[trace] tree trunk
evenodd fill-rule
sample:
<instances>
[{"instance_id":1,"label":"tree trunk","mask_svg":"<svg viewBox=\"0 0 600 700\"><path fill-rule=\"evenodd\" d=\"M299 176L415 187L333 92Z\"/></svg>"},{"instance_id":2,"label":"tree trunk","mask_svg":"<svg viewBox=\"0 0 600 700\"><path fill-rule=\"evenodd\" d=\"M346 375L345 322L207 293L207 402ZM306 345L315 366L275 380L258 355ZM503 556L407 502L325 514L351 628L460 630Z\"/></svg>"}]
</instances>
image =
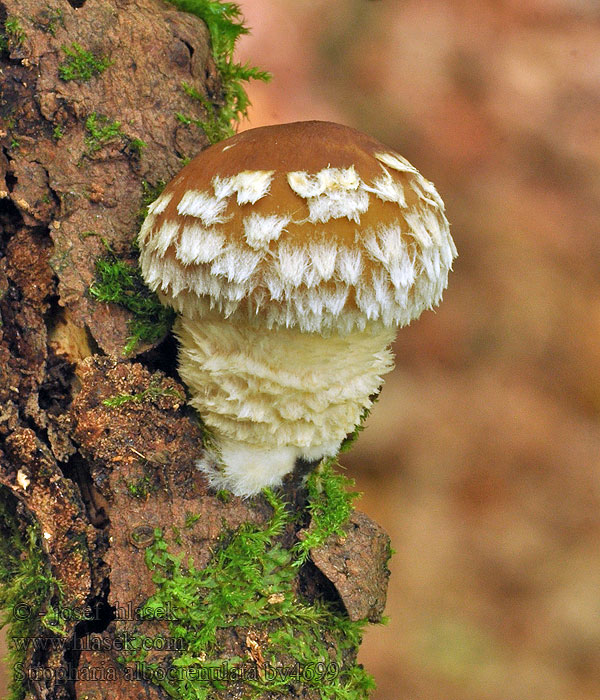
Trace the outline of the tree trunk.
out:
<instances>
[{"instance_id":1,"label":"tree trunk","mask_svg":"<svg viewBox=\"0 0 600 700\"><path fill-rule=\"evenodd\" d=\"M379 621L386 596L388 537L363 515L345 512L348 502L338 479L326 466L311 478L308 492L299 471L278 492L247 500L209 491L193 463L203 451L201 425L185 404L185 390L176 377L175 341L132 333L133 305L106 304L90 293L101 270L118 288L123 270L135 280L124 296L147 298L136 286L134 239L148 199L209 141L197 123L210 121L225 98L205 22L160 0L0 0L0 21L3 27L0 120L0 482L2 486L0 575L15 664L13 698L81 698L365 698L371 681L355 661L363 620ZM216 6L212 0L193 0L185 8Z\"/></svg>"}]
</instances>

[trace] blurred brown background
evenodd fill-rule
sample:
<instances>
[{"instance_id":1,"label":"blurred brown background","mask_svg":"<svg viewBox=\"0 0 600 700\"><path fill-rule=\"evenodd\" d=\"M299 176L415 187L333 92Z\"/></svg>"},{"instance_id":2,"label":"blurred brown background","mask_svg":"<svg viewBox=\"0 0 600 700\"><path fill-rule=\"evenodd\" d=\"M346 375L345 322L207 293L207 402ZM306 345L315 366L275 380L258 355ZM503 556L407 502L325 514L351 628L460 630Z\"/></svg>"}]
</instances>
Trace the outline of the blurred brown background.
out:
<instances>
[{"instance_id":1,"label":"blurred brown background","mask_svg":"<svg viewBox=\"0 0 600 700\"><path fill-rule=\"evenodd\" d=\"M275 73L271 85L251 85L250 126L312 118L339 121L367 131L402 153L436 184L445 201L460 255L442 305L399 333L396 349L397 364L355 450L342 460L365 494L360 507L389 531L395 548L387 611L390 623L368 631L361 658L379 684L373 700L597 700L600 696L600 62L600 4L590 0L240 0L252 34L241 42L238 57Z\"/></svg>"},{"instance_id":2,"label":"blurred brown background","mask_svg":"<svg viewBox=\"0 0 600 700\"><path fill-rule=\"evenodd\" d=\"M396 348L397 366L356 448L342 460L365 494L360 507L387 529L395 546L388 604L389 626L369 630L361 657L379 684L373 700L599 700L600 686L600 3L588 0L240 0L253 34L242 42L237 56L274 72L271 85L251 85L250 126L313 118L339 121L369 132L402 153L436 184L445 201L459 255L442 305L399 333Z\"/></svg>"}]
</instances>

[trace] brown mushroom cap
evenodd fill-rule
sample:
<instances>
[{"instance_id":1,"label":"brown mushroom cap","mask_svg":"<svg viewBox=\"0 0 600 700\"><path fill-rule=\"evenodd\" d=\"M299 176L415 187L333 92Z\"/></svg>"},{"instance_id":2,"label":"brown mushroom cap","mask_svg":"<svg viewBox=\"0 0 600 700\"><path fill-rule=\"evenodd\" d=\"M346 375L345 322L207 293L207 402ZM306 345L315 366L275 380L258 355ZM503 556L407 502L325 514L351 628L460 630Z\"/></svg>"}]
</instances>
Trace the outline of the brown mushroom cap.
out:
<instances>
[{"instance_id":1,"label":"brown mushroom cap","mask_svg":"<svg viewBox=\"0 0 600 700\"><path fill-rule=\"evenodd\" d=\"M350 332L370 324L389 326L404 325L440 300L456 252L441 200L433 185L403 158L369 136L348 127L326 122L311 121L264 127L246 131L206 149L180 171L151 206L139 236L142 271L147 282L165 302L188 317L200 317L214 309L225 316L238 315L269 327L285 326L311 332Z\"/></svg>"}]
</instances>

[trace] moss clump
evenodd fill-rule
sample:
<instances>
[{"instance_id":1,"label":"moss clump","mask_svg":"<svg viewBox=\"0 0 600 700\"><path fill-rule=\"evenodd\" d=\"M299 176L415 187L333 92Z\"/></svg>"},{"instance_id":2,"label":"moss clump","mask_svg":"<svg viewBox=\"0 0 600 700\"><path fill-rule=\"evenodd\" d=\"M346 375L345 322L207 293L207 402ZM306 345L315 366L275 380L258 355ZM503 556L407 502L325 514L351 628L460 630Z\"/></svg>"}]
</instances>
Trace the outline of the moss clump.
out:
<instances>
[{"instance_id":1,"label":"moss clump","mask_svg":"<svg viewBox=\"0 0 600 700\"><path fill-rule=\"evenodd\" d=\"M129 310L134 315L129 324L130 335L123 351L124 356L130 354L140 342L156 342L168 333L175 318L172 310L162 305L154 294L144 284L139 269L117 258L112 253L110 257L97 260L96 267L98 279L89 290L90 295L101 302L118 304ZM126 397L125 401L134 400Z\"/></svg>"},{"instance_id":2,"label":"moss clump","mask_svg":"<svg viewBox=\"0 0 600 700\"><path fill-rule=\"evenodd\" d=\"M87 133L85 140L88 155L92 155L100 150L103 146L121 140L123 143L123 150L127 149L130 153L139 158L147 144L141 139L137 138L133 138L124 133L121 128L121 122L117 121L112 121L106 116L93 112L87 117L85 124L85 128Z\"/></svg>"},{"instance_id":3,"label":"moss clump","mask_svg":"<svg viewBox=\"0 0 600 700\"><path fill-rule=\"evenodd\" d=\"M0 50L7 50L11 47L18 47L22 45L25 39L26 35L19 19L15 17L8 17L4 23L3 32L0 33Z\"/></svg>"},{"instance_id":4,"label":"moss clump","mask_svg":"<svg viewBox=\"0 0 600 700\"><path fill-rule=\"evenodd\" d=\"M250 103L242 83L252 80L268 81L272 76L267 72L235 61L233 56L236 43L240 36L248 33L248 28L244 26L241 10L236 3L213 0L168 0L180 10L191 13L201 18L206 24L210 34L213 57L223 85L223 105L216 105L208 98L201 94L191 85L183 84L183 89L189 96L202 102L208 113L208 120L194 120L184 115L178 115L180 120L192 123L203 129L211 144L235 134L235 125L246 115Z\"/></svg>"},{"instance_id":5,"label":"moss clump","mask_svg":"<svg viewBox=\"0 0 600 700\"><path fill-rule=\"evenodd\" d=\"M132 482L127 482L126 487L131 496L137 499L143 500L147 499L150 494L156 492L158 488L153 477L149 474L145 474Z\"/></svg>"},{"instance_id":6,"label":"moss clump","mask_svg":"<svg viewBox=\"0 0 600 700\"><path fill-rule=\"evenodd\" d=\"M66 46L61 47L67 58L58 68L58 72L61 79L65 81L71 81L88 82L93 77L100 75L114 62L106 57L98 57L85 49L79 43L73 43L70 47Z\"/></svg>"},{"instance_id":7,"label":"moss clump","mask_svg":"<svg viewBox=\"0 0 600 700\"><path fill-rule=\"evenodd\" d=\"M155 530L155 541L146 551L146 563L152 571L157 592L144 604L143 615L152 620L154 612L168 605L174 619L169 622L171 637L182 641L181 649L171 660L167 669L146 660L139 638L124 661L136 663L143 673L170 696L180 700L212 698L229 683L241 684L240 697L251 698L273 693L283 697L301 686L316 689L323 699L360 700L366 698L374 682L361 666L351 661L360 643L365 621L353 622L340 610L323 600L307 601L298 594L295 582L301 552L297 547L285 548L277 540L292 518L284 502L268 489L263 493L274 510L270 521L263 527L247 524L225 538L206 569L196 569L192 561L172 554L161 530ZM217 655L219 631L237 627L239 637L249 639L258 629L263 633L256 653L249 657L232 657L226 663ZM330 471L320 475L323 492L336 491L340 483ZM313 509L317 519L323 518L321 507ZM189 515L185 525L194 525ZM331 487L326 485L331 479L336 483Z\"/></svg>"},{"instance_id":8,"label":"moss clump","mask_svg":"<svg viewBox=\"0 0 600 700\"><path fill-rule=\"evenodd\" d=\"M58 27L61 26L64 30L65 26L63 10L59 9L54 10L49 7L47 7L40 12L36 18L37 25L44 31L54 36L55 36Z\"/></svg>"},{"instance_id":9,"label":"moss clump","mask_svg":"<svg viewBox=\"0 0 600 700\"><path fill-rule=\"evenodd\" d=\"M312 472L307 481L308 497L308 509L311 515L311 526L304 538L296 544L294 565L299 566L307 560L311 549L322 546L331 535L345 535L343 527L350 517L353 511L353 502L359 496L358 492L349 491L354 485L354 481L337 472L334 468L335 458L331 458L323 461L319 467Z\"/></svg>"},{"instance_id":10,"label":"moss clump","mask_svg":"<svg viewBox=\"0 0 600 700\"><path fill-rule=\"evenodd\" d=\"M116 395L107 399L103 400L102 404L111 408L116 408L128 403L142 403L146 401L151 402L162 396L170 396L178 398L180 401L185 402L185 396L173 388L163 388L158 381L153 381L148 388L136 394L122 394Z\"/></svg>"},{"instance_id":11,"label":"moss clump","mask_svg":"<svg viewBox=\"0 0 600 700\"><path fill-rule=\"evenodd\" d=\"M61 628L51 607L46 614L42 614L43 606L54 596L60 597L60 584L51 574L44 558L40 535L37 527L33 525L23 528L16 513L16 500L3 486L0 490L0 610L2 610L2 627L8 625L9 662L12 669L25 662L27 651L27 639L33 639L39 632L39 625L54 633L60 634ZM15 677L10 686L7 700L21 700L25 695L22 683Z\"/></svg>"},{"instance_id":12,"label":"moss clump","mask_svg":"<svg viewBox=\"0 0 600 700\"><path fill-rule=\"evenodd\" d=\"M121 129L121 123L117 121L112 121L107 117L93 112L87 118L85 124L85 128L88 133L85 139L86 144L88 148L88 152L93 154L105 145L116 140L125 139L125 135Z\"/></svg>"},{"instance_id":13,"label":"moss clump","mask_svg":"<svg viewBox=\"0 0 600 700\"><path fill-rule=\"evenodd\" d=\"M185 524L184 522L184 527L189 529L190 528L199 520L202 518L201 514L187 513L186 512Z\"/></svg>"},{"instance_id":14,"label":"moss clump","mask_svg":"<svg viewBox=\"0 0 600 700\"><path fill-rule=\"evenodd\" d=\"M232 496L231 492L225 489L221 489L216 492L216 496L221 502L225 503L229 503L231 500Z\"/></svg>"},{"instance_id":15,"label":"moss clump","mask_svg":"<svg viewBox=\"0 0 600 700\"><path fill-rule=\"evenodd\" d=\"M147 147L147 143L141 139L137 138L131 138L128 145L131 152L136 156L141 157L143 150Z\"/></svg>"}]
</instances>

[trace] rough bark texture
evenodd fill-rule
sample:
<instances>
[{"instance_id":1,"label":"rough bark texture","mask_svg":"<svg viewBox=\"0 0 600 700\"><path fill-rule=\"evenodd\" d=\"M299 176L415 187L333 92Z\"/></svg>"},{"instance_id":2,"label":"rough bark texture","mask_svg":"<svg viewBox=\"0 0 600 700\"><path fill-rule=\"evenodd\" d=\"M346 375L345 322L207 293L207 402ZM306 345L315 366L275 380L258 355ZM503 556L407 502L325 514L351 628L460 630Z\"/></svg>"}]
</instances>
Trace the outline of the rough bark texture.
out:
<instances>
[{"instance_id":1,"label":"rough bark texture","mask_svg":"<svg viewBox=\"0 0 600 700\"><path fill-rule=\"evenodd\" d=\"M174 378L173 342L138 349L137 362L122 355L128 334L126 310L94 301L88 292L96 274L96 261L110 251L134 263L131 243L138 227L144 185L169 180L187 159L208 144L201 131L176 119L178 111L199 120L206 117L200 102L189 97L180 87L184 81L218 105L221 89L210 52L208 33L202 21L158 0L0 0L0 22L8 28L0 60L2 65L0 111L0 482L18 501L23 522L39 525L46 560L62 591L61 607L79 609L87 605L100 612L92 622L67 621L62 646L27 652L26 670L52 668L56 672L25 683L28 698L164 698L165 692L143 680L127 678L112 644L115 638L141 625L115 613L121 606L142 604L155 590L144 560L145 547L152 541L154 528L176 528L175 550L193 556L196 567L206 566L223 536L245 522L265 524L273 511L263 498L223 501L209 491L193 464L203 449L199 425L185 404L185 390ZM328 543L313 557L322 574L309 562L298 585L310 597L328 597L345 605L351 618L379 619L385 599L387 539L365 516L354 517L347 538ZM102 73L87 79L62 80L60 70L74 44L111 61ZM261 629L221 640L224 656L243 656L260 664ZM299 513L295 526L280 537L293 545L297 529L310 524L298 478L286 484L286 498ZM75 677L75 669L112 668L113 681L100 683ZM106 138L94 138L89 119L103 125L119 122L117 132ZM95 636L107 643L101 648L73 651L73 641ZM138 397L116 408L102 402L120 394ZM301 686L285 697L320 697ZM218 697L239 697L237 688L226 688ZM202 516L186 528L190 513ZM140 632L157 631L155 621ZM20 32L5 21L17 19Z\"/></svg>"},{"instance_id":2,"label":"rough bark texture","mask_svg":"<svg viewBox=\"0 0 600 700\"><path fill-rule=\"evenodd\" d=\"M356 511L351 516L345 528L346 534L342 536L332 535L323 546L311 550L312 561L334 586L351 620L367 619L373 622L380 622L384 611L389 573L386 564L389 554L390 541L384 530L362 513Z\"/></svg>"}]
</instances>

